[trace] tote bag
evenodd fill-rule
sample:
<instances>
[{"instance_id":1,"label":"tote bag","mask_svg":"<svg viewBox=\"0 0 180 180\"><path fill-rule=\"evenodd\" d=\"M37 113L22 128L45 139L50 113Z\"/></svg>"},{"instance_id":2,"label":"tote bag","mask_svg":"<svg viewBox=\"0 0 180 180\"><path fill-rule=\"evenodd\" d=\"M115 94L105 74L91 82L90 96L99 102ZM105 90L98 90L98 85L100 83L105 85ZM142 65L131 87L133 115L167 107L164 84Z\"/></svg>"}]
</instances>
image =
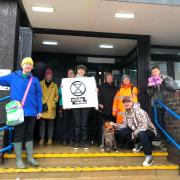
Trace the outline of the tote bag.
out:
<instances>
[{"instance_id":1,"label":"tote bag","mask_svg":"<svg viewBox=\"0 0 180 180\"><path fill-rule=\"evenodd\" d=\"M14 100L12 101L7 104L6 105L5 107L7 115L7 119L6 124L10 126L15 126L24 122L24 112L23 107L29 90L33 79L32 75L31 77L28 84L25 92L23 98L22 103L18 102L20 101Z\"/></svg>"}]
</instances>

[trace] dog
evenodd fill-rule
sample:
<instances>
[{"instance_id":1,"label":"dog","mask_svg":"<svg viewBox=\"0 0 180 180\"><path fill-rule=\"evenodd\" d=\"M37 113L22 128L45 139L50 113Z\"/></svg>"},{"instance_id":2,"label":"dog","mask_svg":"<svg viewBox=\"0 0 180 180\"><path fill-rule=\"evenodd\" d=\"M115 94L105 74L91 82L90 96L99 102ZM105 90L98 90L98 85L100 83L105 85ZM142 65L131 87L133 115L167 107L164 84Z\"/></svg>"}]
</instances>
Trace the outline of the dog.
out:
<instances>
[{"instance_id":1,"label":"dog","mask_svg":"<svg viewBox=\"0 0 180 180\"><path fill-rule=\"evenodd\" d=\"M102 139L100 149L101 147L101 151L105 151L104 150L108 152L110 152L112 150L117 152L116 142L115 137L115 130L114 128L109 121L105 121L102 128Z\"/></svg>"}]
</instances>

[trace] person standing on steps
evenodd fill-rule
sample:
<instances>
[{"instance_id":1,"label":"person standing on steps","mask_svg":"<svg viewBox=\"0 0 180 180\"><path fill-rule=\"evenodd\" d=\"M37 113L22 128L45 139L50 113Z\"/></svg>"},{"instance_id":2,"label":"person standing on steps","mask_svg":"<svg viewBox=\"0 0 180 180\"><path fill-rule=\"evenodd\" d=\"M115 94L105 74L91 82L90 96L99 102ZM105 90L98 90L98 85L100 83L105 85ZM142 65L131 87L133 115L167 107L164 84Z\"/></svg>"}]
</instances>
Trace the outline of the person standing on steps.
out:
<instances>
[{"instance_id":1,"label":"person standing on steps","mask_svg":"<svg viewBox=\"0 0 180 180\"><path fill-rule=\"evenodd\" d=\"M56 105L58 101L58 89L57 84L53 82L53 72L49 67L45 72L45 79L40 82L42 88L43 98L42 97L43 105L43 110L42 117L40 120L39 133L40 131L40 139L39 143L41 146L44 142L45 132L46 122L47 124L48 140L47 144L50 145L52 144L52 139L54 131L54 120L56 116Z\"/></svg>"},{"instance_id":2,"label":"person standing on steps","mask_svg":"<svg viewBox=\"0 0 180 180\"><path fill-rule=\"evenodd\" d=\"M11 97L11 101L16 100L20 102L22 102L23 97L29 82L32 77L32 82L29 90L23 107L24 113L24 122L18 125L14 126L14 136L13 143L16 156L16 166L21 169L26 167L22 159L22 146L24 141L25 143L25 147L27 155L27 163L33 166L38 166L39 164L33 157L33 132L35 121L35 119L40 119L42 111L42 93L40 84L38 79L32 75L31 70L32 72L33 66L33 61L31 57L27 57L23 59L21 64L22 70L16 71L8 75L0 77L0 85L4 86L8 86L11 87L10 95Z\"/></svg>"}]
</instances>

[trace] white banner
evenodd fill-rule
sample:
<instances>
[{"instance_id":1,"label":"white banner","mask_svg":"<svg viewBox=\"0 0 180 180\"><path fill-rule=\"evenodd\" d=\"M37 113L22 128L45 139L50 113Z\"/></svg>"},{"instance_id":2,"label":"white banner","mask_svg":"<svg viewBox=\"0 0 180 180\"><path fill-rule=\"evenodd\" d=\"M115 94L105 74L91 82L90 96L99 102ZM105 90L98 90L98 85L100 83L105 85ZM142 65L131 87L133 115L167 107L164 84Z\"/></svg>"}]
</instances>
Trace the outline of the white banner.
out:
<instances>
[{"instance_id":1,"label":"white banner","mask_svg":"<svg viewBox=\"0 0 180 180\"><path fill-rule=\"evenodd\" d=\"M93 77L84 77L82 78L66 78L62 79L62 86L61 84L62 90L63 109L76 108L80 108L93 107L98 108L98 102L96 86L95 78Z\"/></svg>"}]
</instances>

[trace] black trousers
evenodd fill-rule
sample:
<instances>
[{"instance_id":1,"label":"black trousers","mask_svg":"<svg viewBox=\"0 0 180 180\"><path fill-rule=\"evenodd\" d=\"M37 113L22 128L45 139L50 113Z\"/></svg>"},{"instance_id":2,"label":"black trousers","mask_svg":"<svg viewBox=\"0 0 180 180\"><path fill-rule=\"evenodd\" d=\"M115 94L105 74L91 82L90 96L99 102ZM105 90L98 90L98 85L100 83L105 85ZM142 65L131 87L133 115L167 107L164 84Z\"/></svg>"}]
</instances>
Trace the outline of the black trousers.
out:
<instances>
[{"instance_id":1,"label":"black trousers","mask_svg":"<svg viewBox=\"0 0 180 180\"><path fill-rule=\"evenodd\" d=\"M142 131L138 133L138 137L137 137L139 141L143 147L143 151L145 155L152 155L152 141L155 137L155 135L153 131L147 130L146 131ZM131 139L132 130L128 127L127 128L123 128L118 130L117 133L117 134L119 138L120 139L127 140L125 141L130 141Z\"/></svg>"},{"instance_id":2,"label":"black trousers","mask_svg":"<svg viewBox=\"0 0 180 180\"><path fill-rule=\"evenodd\" d=\"M80 144L82 140L83 144L86 144L88 139L87 130L88 132L87 127L88 120L90 108L75 108L77 109L72 109L73 117L74 117L75 133L75 144Z\"/></svg>"},{"instance_id":3,"label":"black trousers","mask_svg":"<svg viewBox=\"0 0 180 180\"><path fill-rule=\"evenodd\" d=\"M33 133L35 121L35 117L26 116L28 117L24 117L24 122L14 127L14 138L13 142L23 142L32 141L33 139Z\"/></svg>"},{"instance_id":4,"label":"black trousers","mask_svg":"<svg viewBox=\"0 0 180 180\"><path fill-rule=\"evenodd\" d=\"M66 109L65 111L64 109L63 116L63 121L62 128L63 126L62 132L62 136L63 140L68 141L66 140L73 141L74 139L74 127L73 118L72 109Z\"/></svg>"}]
</instances>

